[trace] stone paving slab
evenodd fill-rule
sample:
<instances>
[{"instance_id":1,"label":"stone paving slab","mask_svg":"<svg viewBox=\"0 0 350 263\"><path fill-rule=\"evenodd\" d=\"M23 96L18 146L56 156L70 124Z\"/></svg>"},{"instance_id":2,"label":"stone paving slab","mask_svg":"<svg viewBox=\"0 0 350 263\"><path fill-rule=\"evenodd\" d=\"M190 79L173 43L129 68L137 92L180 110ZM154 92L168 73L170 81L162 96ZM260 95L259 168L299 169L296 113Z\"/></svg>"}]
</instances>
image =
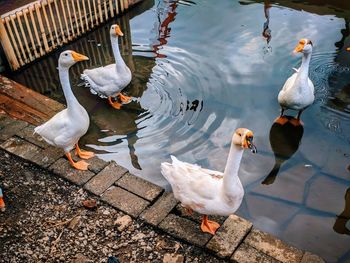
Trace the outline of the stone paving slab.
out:
<instances>
[{"instance_id":1,"label":"stone paving slab","mask_svg":"<svg viewBox=\"0 0 350 263\"><path fill-rule=\"evenodd\" d=\"M126 169L118 165L114 162L112 162L107 166L99 173L95 176L86 184L85 184L84 188L89 191L96 195L100 195L107 190L110 186L124 175L127 171Z\"/></svg>"},{"instance_id":2,"label":"stone paving slab","mask_svg":"<svg viewBox=\"0 0 350 263\"><path fill-rule=\"evenodd\" d=\"M83 185L95 175L93 172L89 171L83 171L72 168L67 159L63 158L60 158L53 164L49 167L50 170L56 174L78 185Z\"/></svg>"},{"instance_id":3,"label":"stone paving slab","mask_svg":"<svg viewBox=\"0 0 350 263\"><path fill-rule=\"evenodd\" d=\"M64 156L64 154L63 150L52 146L48 146L47 148L43 149L38 153L31 158L31 161L38 165L43 167L46 168L48 167L60 158Z\"/></svg>"},{"instance_id":4,"label":"stone paving slab","mask_svg":"<svg viewBox=\"0 0 350 263\"><path fill-rule=\"evenodd\" d=\"M49 144L45 142L45 141L40 135L36 134L34 134L34 128L37 126L29 125L23 129L16 132L16 135L21 138L26 140L42 148L46 148L50 145Z\"/></svg>"},{"instance_id":5,"label":"stone paving slab","mask_svg":"<svg viewBox=\"0 0 350 263\"><path fill-rule=\"evenodd\" d=\"M196 222L201 223L202 219L202 215L194 211L190 214L186 211L185 207L182 206L180 202L176 207L174 213L182 217L187 218L191 220ZM215 221L220 224L223 224L227 217L223 216L211 215L210 214L209 219Z\"/></svg>"},{"instance_id":6,"label":"stone paving slab","mask_svg":"<svg viewBox=\"0 0 350 263\"><path fill-rule=\"evenodd\" d=\"M152 202L163 190L162 188L143 179L129 173L126 173L121 179L116 182L116 186L117 185L131 192L136 194L145 199Z\"/></svg>"},{"instance_id":7,"label":"stone paving slab","mask_svg":"<svg viewBox=\"0 0 350 263\"><path fill-rule=\"evenodd\" d=\"M206 247L211 250L215 252L220 258L230 257L234 251L242 241L251 229L252 227L252 223L242 218L235 215L230 215L226 220L221 226L213 237L209 242Z\"/></svg>"},{"instance_id":8,"label":"stone paving slab","mask_svg":"<svg viewBox=\"0 0 350 263\"><path fill-rule=\"evenodd\" d=\"M285 243L269 234L253 228L251 232L250 232L245 240L247 244L264 253L284 263L298 263L302 260L303 253L302 251Z\"/></svg>"},{"instance_id":9,"label":"stone paving slab","mask_svg":"<svg viewBox=\"0 0 350 263\"><path fill-rule=\"evenodd\" d=\"M17 137L12 137L0 145L1 148L24 159L29 160L41 151L41 148L26 141Z\"/></svg>"},{"instance_id":10,"label":"stone paving slab","mask_svg":"<svg viewBox=\"0 0 350 263\"><path fill-rule=\"evenodd\" d=\"M106 202L116 208L136 218L149 204L149 202L119 187L115 187L113 186L105 192L102 196L102 200Z\"/></svg>"},{"instance_id":11,"label":"stone paving slab","mask_svg":"<svg viewBox=\"0 0 350 263\"><path fill-rule=\"evenodd\" d=\"M10 138L16 134L16 133L24 128L29 124L25 122L20 120L16 120L9 118L3 118L1 122L0 120L0 141L4 141Z\"/></svg>"},{"instance_id":12,"label":"stone paving slab","mask_svg":"<svg viewBox=\"0 0 350 263\"><path fill-rule=\"evenodd\" d=\"M325 262L322 258L317 255L313 254L309 252L305 252L301 261L301 263L325 263Z\"/></svg>"},{"instance_id":13,"label":"stone paving slab","mask_svg":"<svg viewBox=\"0 0 350 263\"><path fill-rule=\"evenodd\" d=\"M103 160L96 156L94 156L94 157L86 161L90 164L88 168L91 171L97 174L98 173L103 170L106 166L108 166L110 162L107 162ZM126 170L126 169L122 167L122 168Z\"/></svg>"},{"instance_id":14,"label":"stone paving slab","mask_svg":"<svg viewBox=\"0 0 350 263\"><path fill-rule=\"evenodd\" d=\"M159 225L162 230L176 237L186 241L192 244L194 244L200 247L204 247L211 237L211 235L207 233L203 233L200 229L200 225L197 223L187 219L177 216L173 214L169 214Z\"/></svg>"},{"instance_id":15,"label":"stone paving slab","mask_svg":"<svg viewBox=\"0 0 350 263\"><path fill-rule=\"evenodd\" d=\"M281 262L267 255L244 243L242 243L234 253L231 259L232 262L241 263L251 263L255 262L260 263L277 263Z\"/></svg>"},{"instance_id":16,"label":"stone paving slab","mask_svg":"<svg viewBox=\"0 0 350 263\"><path fill-rule=\"evenodd\" d=\"M154 226L157 226L171 211L177 204L178 202L175 198L173 194L173 193L166 192L149 208L143 212L140 216L140 218L144 220L148 223Z\"/></svg>"}]
</instances>

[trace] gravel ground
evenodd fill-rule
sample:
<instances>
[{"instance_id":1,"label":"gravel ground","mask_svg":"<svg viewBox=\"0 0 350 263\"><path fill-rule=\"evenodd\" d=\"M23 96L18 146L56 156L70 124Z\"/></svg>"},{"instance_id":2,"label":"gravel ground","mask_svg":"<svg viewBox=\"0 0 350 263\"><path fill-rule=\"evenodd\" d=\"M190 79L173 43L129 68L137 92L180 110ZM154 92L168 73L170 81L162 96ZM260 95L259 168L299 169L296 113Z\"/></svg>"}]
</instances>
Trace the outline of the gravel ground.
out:
<instances>
[{"instance_id":1,"label":"gravel ground","mask_svg":"<svg viewBox=\"0 0 350 263\"><path fill-rule=\"evenodd\" d=\"M51 174L44 170L0 150L0 185L3 189L6 205L6 210L0 213L0 262L107 262L108 257L114 256L121 262L225 262L208 254L202 250L178 241L171 237L136 220L133 220L128 216L103 203L97 201L97 207L89 210L82 205L82 201L94 198L83 190Z\"/></svg>"}]
</instances>

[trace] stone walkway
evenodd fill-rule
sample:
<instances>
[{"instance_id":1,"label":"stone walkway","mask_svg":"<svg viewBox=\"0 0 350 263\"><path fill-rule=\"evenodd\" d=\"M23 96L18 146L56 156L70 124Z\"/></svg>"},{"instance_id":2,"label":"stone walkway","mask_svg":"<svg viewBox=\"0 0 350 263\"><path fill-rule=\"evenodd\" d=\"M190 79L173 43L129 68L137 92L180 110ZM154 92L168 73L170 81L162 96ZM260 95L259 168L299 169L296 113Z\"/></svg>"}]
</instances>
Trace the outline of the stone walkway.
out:
<instances>
[{"instance_id":1,"label":"stone walkway","mask_svg":"<svg viewBox=\"0 0 350 263\"><path fill-rule=\"evenodd\" d=\"M324 262L320 257L291 246L267 233L261 231L253 227L252 223L233 214L227 218L216 218L222 225L214 236L201 232L199 228L200 215L196 214L189 216L185 214L182 208L174 198L172 193L168 193L158 186L137 177L124 168L113 162L105 162L95 157L89 160L90 165L88 171L78 171L71 168L62 151L48 145L38 136L33 134L34 126L25 121L11 118L6 114L0 114L0 147L10 153L31 162L72 183L94 194L96 198L129 215L133 218L142 220L156 229L163 231L181 241L198 247L218 257L234 262L301 262L305 263L314 262ZM47 102L51 106L56 103L47 98L41 103L40 108ZM12 87L13 82L6 82L8 88ZM56 108L62 108L62 104ZM1 77L0 82L5 78Z\"/></svg>"}]
</instances>

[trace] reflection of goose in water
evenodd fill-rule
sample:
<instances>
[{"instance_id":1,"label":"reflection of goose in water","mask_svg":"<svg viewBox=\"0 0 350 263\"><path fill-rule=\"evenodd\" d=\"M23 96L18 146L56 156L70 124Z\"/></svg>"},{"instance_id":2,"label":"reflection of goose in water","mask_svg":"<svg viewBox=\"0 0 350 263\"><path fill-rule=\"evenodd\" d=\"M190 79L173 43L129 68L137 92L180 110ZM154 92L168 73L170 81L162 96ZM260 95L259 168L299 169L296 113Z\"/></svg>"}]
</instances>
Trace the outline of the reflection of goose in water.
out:
<instances>
[{"instance_id":1,"label":"reflection of goose in water","mask_svg":"<svg viewBox=\"0 0 350 263\"><path fill-rule=\"evenodd\" d=\"M267 45L268 46L264 47L264 53L267 53L272 51L272 49L269 43L272 37L271 30L269 27L270 17L270 11L271 5L269 0L265 0L264 3L264 12L266 20L263 25L263 30L262 35L266 40Z\"/></svg>"},{"instance_id":2,"label":"reflection of goose in water","mask_svg":"<svg viewBox=\"0 0 350 263\"><path fill-rule=\"evenodd\" d=\"M290 116L285 116L288 120L285 124L281 124L277 122L274 122L270 130L270 135L269 135L271 147L274 153L275 159L275 164L272 170L267 176L262 183L268 185L273 183L279 171L282 164L287 160L296 152L298 148L303 135L304 130L302 125L296 126L292 123L296 121L296 119Z\"/></svg>"},{"instance_id":3,"label":"reflection of goose in water","mask_svg":"<svg viewBox=\"0 0 350 263\"><path fill-rule=\"evenodd\" d=\"M350 188L348 188L345 195L345 206L344 210L337 218L335 222L333 227L334 231L340 234L345 234L350 235Z\"/></svg>"}]
</instances>

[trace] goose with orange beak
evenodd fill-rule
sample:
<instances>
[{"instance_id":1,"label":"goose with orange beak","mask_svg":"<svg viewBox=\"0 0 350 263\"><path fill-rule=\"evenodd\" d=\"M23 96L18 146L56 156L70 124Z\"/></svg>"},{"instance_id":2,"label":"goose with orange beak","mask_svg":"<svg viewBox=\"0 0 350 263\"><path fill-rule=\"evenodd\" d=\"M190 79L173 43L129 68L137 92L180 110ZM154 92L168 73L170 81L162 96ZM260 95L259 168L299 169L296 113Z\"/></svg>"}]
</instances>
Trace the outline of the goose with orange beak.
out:
<instances>
[{"instance_id":1,"label":"goose with orange beak","mask_svg":"<svg viewBox=\"0 0 350 263\"><path fill-rule=\"evenodd\" d=\"M87 170L89 164L82 160L74 162L71 156L70 151L75 147L76 151L75 152L81 159L89 159L95 155L91 152L83 151L79 148L78 143L79 139L87 132L89 125L89 117L87 112L75 97L71 89L69 78L69 68L79 61L84 61L90 59L87 57L74 51L68 50L61 53L58 62L59 77L67 104L67 108L58 113L45 123L35 128L35 133L39 134L46 142L52 145L63 149L71 165L75 168L81 170Z\"/></svg>"},{"instance_id":2,"label":"goose with orange beak","mask_svg":"<svg viewBox=\"0 0 350 263\"><path fill-rule=\"evenodd\" d=\"M308 77L309 69L309 65L312 53L313 45L311 40L305 39L301 39L298 44L294 49L294 53L301 53L303 54L301 66L292 76L288 78L283 87L279 93L278 97L278 101L281 107L281 113L280 118L277 119L277 122L283 125L284 123L289 122L287 118L283 116L285 110L289 109L298 111L295 125L300 125L300 117L304 109L311 105L314 101L314 86L312 82Z\"/></svg>"},{"instance_id":3,"label":"goose with orange beak","mask_svg":"<svg viewBox=\"0 0 350 263\"><path fill-rule=\"evenodd\" d=\"M130 102L131 98L121 93L124 88L130 83L132 77L131 72L127 65L125 63L119 51L118 38L124 35L121 30L119 26L115 24L111 26L110 31L110 36L113 53L116 63L92 69L85 69L80 79L84 80L86 86L90 87L90 91L94 94L98 94L101 98L108 98L108 101L111 106L116 109L121 109L122 104L117 101L114 101L114 97L117 97L122 103L126 103Z\"/></svg>"},{"instance_id":4,"label":"goose with orange beak","mask_svg":"<svg viewBox=\"0 0 350 263\"><path fill-rule=\"evenodd\" d=\"M234 213L239 207L242 201L244 194L244 189L238 175L241 160L245 149L250 149L253 153L257 152L256 148L253 143L253 132L245 128L238 128L234 133L232 137L230 150L224 172L205 169L197 165L180 161L175 157L171 155L172 163L165 162L161 163L161 172L170 184L172 188L175 198L180 201L183 206L189 211L195 211L203 215L201 226L202 231L214 235L216 231L220 226L217 222L208 220L208 215L216 215L227 216Z\"/></svg>"}]
</instances>

